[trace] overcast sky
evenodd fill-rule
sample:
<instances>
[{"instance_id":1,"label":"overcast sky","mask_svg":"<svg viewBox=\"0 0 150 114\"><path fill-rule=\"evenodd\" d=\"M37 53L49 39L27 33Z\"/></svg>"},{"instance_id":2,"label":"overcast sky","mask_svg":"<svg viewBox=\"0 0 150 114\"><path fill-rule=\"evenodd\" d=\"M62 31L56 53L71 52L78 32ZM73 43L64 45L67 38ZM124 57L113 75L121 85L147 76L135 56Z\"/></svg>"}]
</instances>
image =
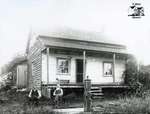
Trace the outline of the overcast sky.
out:
<instances>
[{"instance_id":1,"label":"overcast sky","mask_svg":"<svg viewBox=\"0 0 150 114\"><path fill-rule=\"evenodd\" d=\"M70 28L85 31L97 32L101 33L110 37L110 39L114 39L119 41L127 45L129 52L135 54L137 58L141 60L146 64L150 64L150 4L150 0L0 0L0 66L8 62L14 56L18 53L22 53L25 51L28 34L31 28L33 32L38 30L39 31L48 31L54 28ZM141 3L145 10L145 16L139 19L133 19L130 17L128 17L128 8L134 1Z\"/></svg>"}]
</instances>

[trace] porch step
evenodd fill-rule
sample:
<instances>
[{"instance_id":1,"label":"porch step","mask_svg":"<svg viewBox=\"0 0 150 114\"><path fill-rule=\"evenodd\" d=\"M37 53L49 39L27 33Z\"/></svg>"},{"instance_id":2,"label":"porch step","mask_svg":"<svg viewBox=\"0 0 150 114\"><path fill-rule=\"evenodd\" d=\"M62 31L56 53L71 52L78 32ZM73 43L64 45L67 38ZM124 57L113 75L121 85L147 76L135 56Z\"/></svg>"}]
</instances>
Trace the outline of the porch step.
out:
<instances>
[{"instance_id":1,"label":"porch step","mask_svg":"<svg viewBox=\"0 0 150 114\"><path fill-rule=\"evenodd\" d=\"M98 93L100 93L98 92L102 93L102 88L98 87L91 87L91 91L89 92L96 93L94 92Z\"/></svg>"},{"instance_id":2,"label":"porch step","mask_svg":"<svg viewBox=\"0 0 150 114\"><path fill-rule=\"evenodd\" d=\"M102 90L90 90L92 91L88 91L91 93L102 93Z\"/></svg>"},{"instance_id":3,"label":"porch step","mask_svg":"<svg viewBox=\"0 0 150 114\"><path fill-rule=\"evenodd\" d=\"M103 96L103 93L92 93L92 95L97 96Z\"/></svg>"},{"instance_id":4,"label":"porch step","mask_svg":"<svg viewBox=\"0 0 150 114\"><path fill-rule=\"evenodd\" d=\"M94 88L96 87L92 88L94 87L91 87L91 92L102 92L102 88L98 87Z\"/></svg>"},{"instance_id":5,"label":"porch step","mask_svg":"<svg viewBox=\"0 0 150 114\"><path fill-rule=\"evenodd\" d=\"M102 88L100 87L91 87L91 90L89 91L91 94L92 99L102 99L104 94L102 92Z\"/></svg>"},{"instance_id":6,"label":"porch step","mask_svg":"<svg viewBox=\"0 0 150 114\"><path fill-rule=\"evenodd\" d=\"M91 90L99 89L103 89L100 87L99 87L95 86L97 87L93 86L92 85Z\"/></svg>"}]
</instances>

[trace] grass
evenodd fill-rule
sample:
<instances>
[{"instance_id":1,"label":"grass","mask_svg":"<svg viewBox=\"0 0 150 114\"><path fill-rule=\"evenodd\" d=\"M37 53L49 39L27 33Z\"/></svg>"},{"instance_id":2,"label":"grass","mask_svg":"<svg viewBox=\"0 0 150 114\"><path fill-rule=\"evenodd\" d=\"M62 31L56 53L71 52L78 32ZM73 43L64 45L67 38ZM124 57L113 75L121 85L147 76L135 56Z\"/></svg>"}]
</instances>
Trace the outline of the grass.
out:
<instances>
[{"instance_id":1,"label":"grass","mask_svg":"<svg viewBox=\"0 0 150 114\"><path fill-rule=\"evenodd\" d=\"M150 114L150 96L148 96L144 98L130 97L120 98L116 100L108 101L106 100L100 103L101 102L97 103L99 102L94 103L97 105L94 105L98 108L94 111L96 111L95 114L97 114L99 110L103 112L105 114L113 113L118 114Z\"/></svg>"},{"instance_id":2,"label":"grass","mask_svg":"<svg viewBox=\"0 0 150 114\"><path fill-rule=\"evenodd\" d=\"M104 114L111 114L109 113L118 114L150 114L150 95L147 95L145 98L135 97L134 96L130 97L124 97L116 99L111 99L97 100L93 102L93 106L94 111L93 114L99 114L100 112ZM0 99L4 100L4 102L0 102L0 114L40 114L51 114L55 113L53 111L52 113L53 107L49 100L44 100L40 101L40 105L39 106L29 105L25 103L26 101L26 97L27 93L25 92L15 92L11 90L12 91L0 92ZM81 100L74 100L72 99L70 100L64 104L62 108L73 107L83 107L83 101ZM57 114L59 114L58 112ZM80 114L82 114L81 112Z\"/></svg>"},{"instance_id":3,"label":"grass","mask_svg":"<svg viewBox=\"0 0 150 114\"><path fill-rule=\"evenodd\" d=\"M40 99L40 102L38 106L32 105L32 104L28 102L27 98L28 94L28 92L16 92L16 90L9 90L5 91L0 91L0 114L51 114L55 113L53 111L53 104L52 100L44 98ZM77 107L83 107L83 101L79 99L73 98L75 99L68 98L71 100L66 100L66 101L63 105L62 104L60 108ZM59 114L58 112L57 114Z\"/></svg>"}]
</instances>

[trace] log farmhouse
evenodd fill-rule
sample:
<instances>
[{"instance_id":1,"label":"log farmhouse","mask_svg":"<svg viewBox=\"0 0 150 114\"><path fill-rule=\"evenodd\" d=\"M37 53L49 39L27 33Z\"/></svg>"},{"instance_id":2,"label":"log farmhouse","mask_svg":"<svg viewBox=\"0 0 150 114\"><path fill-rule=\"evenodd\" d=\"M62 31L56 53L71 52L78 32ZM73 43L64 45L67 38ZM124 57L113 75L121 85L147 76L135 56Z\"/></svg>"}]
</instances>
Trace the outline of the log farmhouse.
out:
<instances>
[{"instance_id":1,"label":"log farmhouse","mask_svg":"<svg viewBox=\"0 0 150 114\"><path fill-rule=\"evenodd\" d=\"M105 41L105 39L100 38L99 42L95 40L90 40L71 38L60 37L50 36L39 35L36 39L35 43L30 47L28 57L29 74L28 79L29 83L28 84L29 88L33 88L34 87L40 90L41 90L43 95L45 94L45 91L51 90L51 89L56 87L57 82L56 79L58 78L60 81L61 87L66 89L69 88L82 88L84 87L83 83L85 78L86 79L88 75L89 80L91 78L92 86L113 87L119 87L123 83L123 79L122 77L124 72L126 68L126 63L128 55L126 51L126 47L123 45L119 44L109 41Z\"/></svg>"}]
</instances>

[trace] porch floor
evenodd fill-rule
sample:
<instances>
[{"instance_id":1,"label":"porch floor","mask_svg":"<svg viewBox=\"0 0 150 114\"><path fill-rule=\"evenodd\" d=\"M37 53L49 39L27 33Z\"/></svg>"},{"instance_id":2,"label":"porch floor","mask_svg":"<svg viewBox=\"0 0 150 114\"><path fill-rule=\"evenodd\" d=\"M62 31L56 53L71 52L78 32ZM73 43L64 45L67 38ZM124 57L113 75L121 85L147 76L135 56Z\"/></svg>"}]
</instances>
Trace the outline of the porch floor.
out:
<instances>
[{"instance_id":1,"label":"porch floor","mask_svg":"<svg viewBox=\"0 0 150 114\"><path fill-rule=\"evenodd\" d=\"M103 84L92 84L92 87L96 87L107 88L128 88L129 86L118 83L107 83ZM65 84L61 84L59 85L63 88L84 88L84 84L82 83L66 83ZM56 88L56 84L42 84L42 86L52 88Z\"/></svg>"}]
</instances>

